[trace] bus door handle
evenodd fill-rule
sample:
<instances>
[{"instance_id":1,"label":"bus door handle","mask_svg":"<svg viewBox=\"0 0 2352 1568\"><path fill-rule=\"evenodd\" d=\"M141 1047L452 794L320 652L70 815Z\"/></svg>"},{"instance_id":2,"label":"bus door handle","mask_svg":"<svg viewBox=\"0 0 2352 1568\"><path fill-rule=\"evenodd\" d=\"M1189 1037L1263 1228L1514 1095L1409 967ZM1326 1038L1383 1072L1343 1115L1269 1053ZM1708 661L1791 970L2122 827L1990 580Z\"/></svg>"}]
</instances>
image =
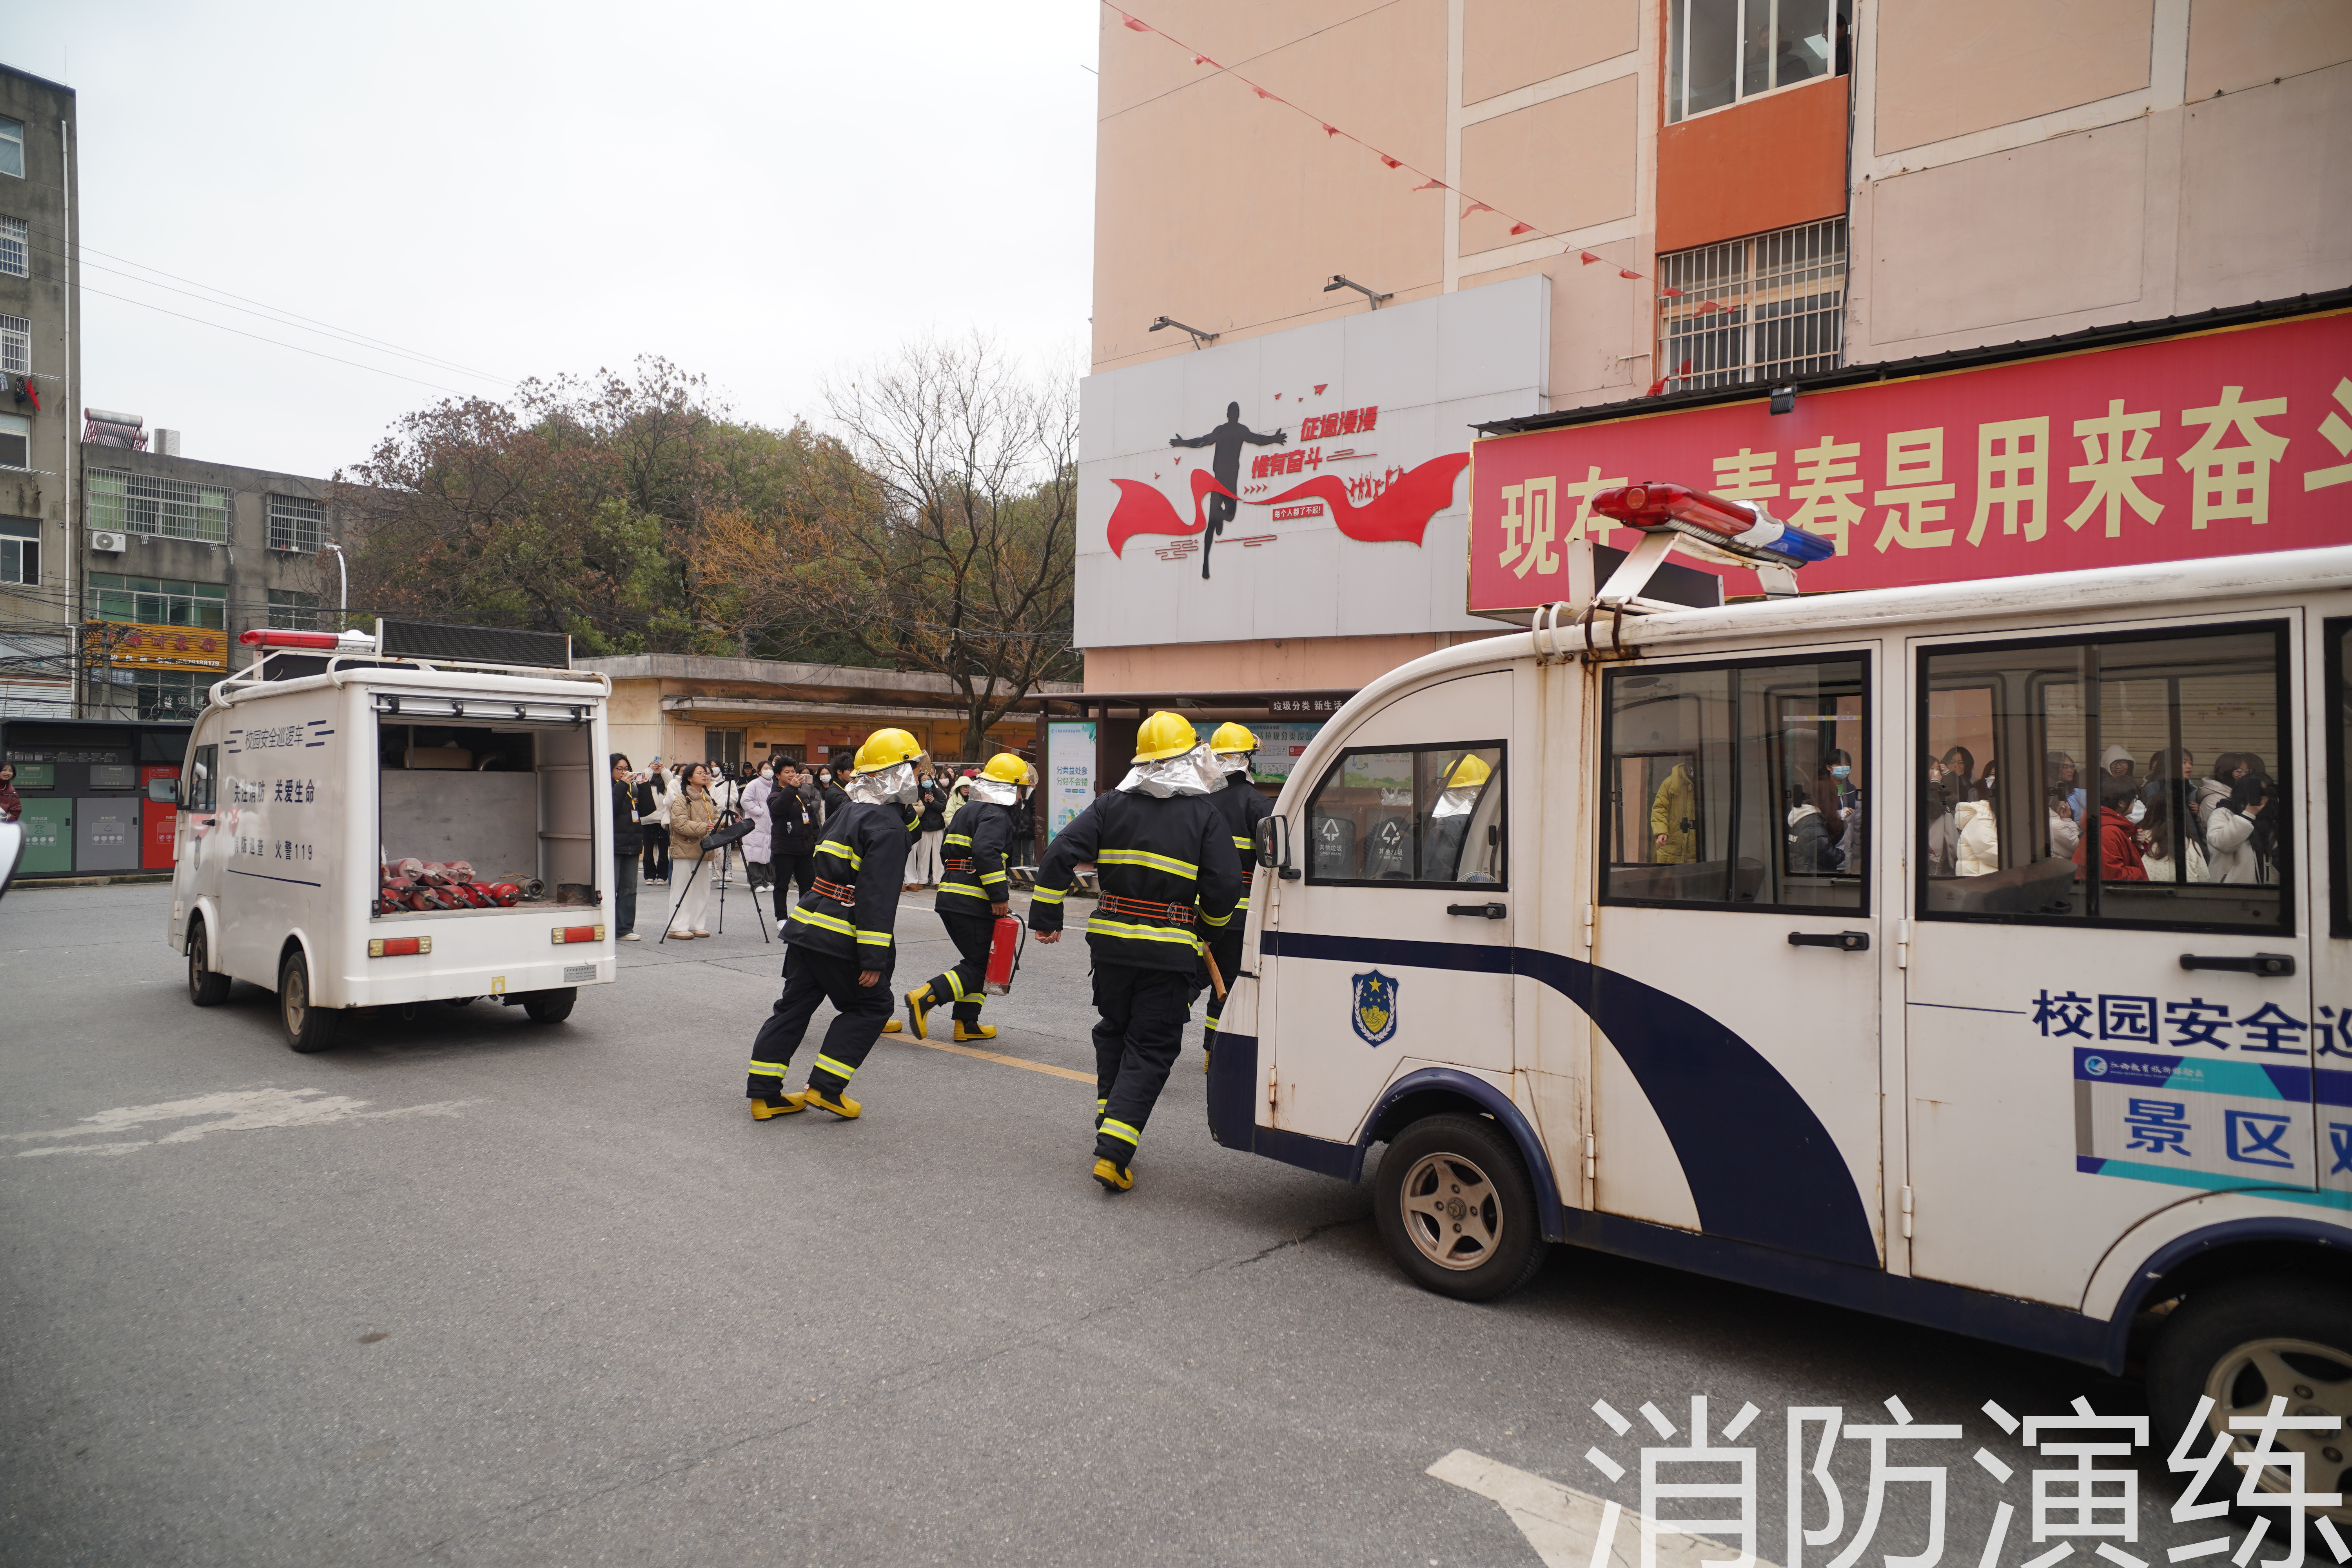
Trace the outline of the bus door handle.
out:
<instances>
[{"instance_id":1,"label":"bus door handle","mask_svg":"<svg viewBox=\"0 0 2352 1568\"><path fill-rule=\"evenodd\" d=\"M1508 910L1507 904L1498 901L1475 904L1450 904L1445 908L1448 915L1500 920L1507 918Z\"/></svg>"},{"instance_id":2,"label":"bus door handle","mask_svg":"<svg viewBox=\"0 0 2352 1568\"><path fill-rule=\"evenodd\" d=\"M2180 967L2186 971L2206 970L2245 973L2263 977L2291 977L2296 973L2296 962L2292 954L2257 953L2245 957L2204 956L2182 953L2179 960Z\"/></svg>"},{"instance_id":3,"label":"bus door handle","mask_svg":"<svg viewBox=\"0 0 2352 1568\"><path fill-rule=\"evenodd\" d=\"M1848 952L1867 952L1870 947L1870 937L1868 932L1849 931L1832 933L1810 933L1796 931L1789 933L1788 942L1790 946L1832 948Z\"/></svg>"}]
</instances>

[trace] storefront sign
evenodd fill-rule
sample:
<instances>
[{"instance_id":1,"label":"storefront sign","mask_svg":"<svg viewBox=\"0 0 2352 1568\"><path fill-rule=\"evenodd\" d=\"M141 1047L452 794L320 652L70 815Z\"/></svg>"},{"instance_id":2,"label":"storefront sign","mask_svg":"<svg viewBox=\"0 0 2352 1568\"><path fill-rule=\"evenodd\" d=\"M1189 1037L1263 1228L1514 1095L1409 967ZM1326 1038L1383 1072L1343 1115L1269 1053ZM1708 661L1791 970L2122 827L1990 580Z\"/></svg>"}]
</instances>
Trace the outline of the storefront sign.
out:
<instances>
[{"instance_id":1,"label":"storefront sign","mask_svg":"<svg viewBox=\"0 0 2352 1568\"><path fill-rule=\"evenodd\" d=\"M1474 452L1469 605L1475 611L1525 610L1566 596L1565 542L1583 538L1627 549L1636 536L1589 512L1595 491L1646 479L1687 484L1733 500L1759 500L1777 516L1835 541L1840 554L1803 570L1800 585L1810 591L1892 586L2352 542L2352 312L2334 314L1799 396L1792 413L1772 416L1763 389L1750 401L1481 440ZM1752 573L1726 572L1727 595L1758 593Z\"/></svg>"},{"instance_id":2,"label":"storefront sign","mask_svg":"<svg viewBox=\"0 0 2352 1568\"><path fill-rule=\"evenodd\" d=\"M1542 407L1549 337L1548 279L1530 277L1311 324L1090 376L1083 383L1076 642L1086 647L1480 629L1462 610L1456 574L1469 527L1463 480L1474 423L1532 413Z\"/></svg>"},{"instance_id":3,"label":"storefront sign","mask_svg":"<svg viewBox=\"0 0 2352 1568\"><path fill-rule=\"evenodd\" d=\"M1251 775L1255 783L1280 784L1287 780L1304 750L1324 725L1319 722L1273 722L1257 724L1252 729L1259 743Z\"/></svg>"},{"instance_id":4,"label":"storefront sign","mask_svg":"<svg viewBox=\"0 0 2352 1568\"><path fill-rule=\"evenodd\" d=\"M1097 749L1097 724L1093 721L1050 721L1047 727L1046 775L1043 782L1044 809L1048 835L1057 834L1091 804L1096 796L1095 770Z\"/></svg>"},{"instance_id":5,"label":"storefront sign","mask_svg":"<svg viewBox=\"0 0 2352 1568\"><path fill-rule=\"evenodd\" d=\"M228 633L220 628L89 621L84 626L84 658L87 663L101 665L110 661L117 669L134 668L221 670L227 668Z\"/></svg>"}]
</instances>

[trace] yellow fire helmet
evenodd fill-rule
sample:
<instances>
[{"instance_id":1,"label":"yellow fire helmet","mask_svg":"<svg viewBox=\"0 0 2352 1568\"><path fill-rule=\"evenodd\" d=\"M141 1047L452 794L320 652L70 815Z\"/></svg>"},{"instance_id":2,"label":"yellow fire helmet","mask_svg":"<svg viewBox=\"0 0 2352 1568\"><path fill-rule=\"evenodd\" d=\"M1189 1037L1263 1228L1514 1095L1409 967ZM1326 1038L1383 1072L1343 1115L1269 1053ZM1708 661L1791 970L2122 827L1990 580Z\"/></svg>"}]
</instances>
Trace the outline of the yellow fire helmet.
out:
<instances>
[{"instance_id":1,"label":"yellow fire helmet","mask_svg":"<svg viewBox=\"0 0 2352 1568\"><path fill-rule=\"evenodd\" d=\"M899 763L914 762L922 755L922 747L909 732L898 728L887 728L875 731L856 751L854 770L860 774L877 773Z\"/></svg>"},{"instance_id":2,"label":"yellow fire helmet","mask_svg":"<svg viewBox=\"0 0 2352 1568\"><path fill-rule=\"evenodd\" d=\"M1193 727L1179 714L1160 710L1150 715L1139 726L1137 738L1137 752L1130 761L1139 763L1177 756L1194 749L1200 743Z\"/></svg>"},{"instance_id":3,"label":"yellow fire helmet","mask_svg":"<svg viewBox=\"0 0 2352 1568\"><path fill-rule=\"evenodd\" d=\"M982 770L982 776L998 782L1014 784L1023 784L1034 782L1034 772L1026 761L1014 753L1000 752L992 758Z\"/></svg>"},{"instance_id":4,"label":"yellow fire helmet","mask_svg":"<svg viewBox=\"0 0 2352 1568\"><path fill-rule=\"evenodd\" d=\"M1258 742L1253 731L1239 723L1229 721L1221 725L1211 738L1211 751L1215 753L1238 752L1252 752L1258 749Z\"/></svg>"},{"instance_id":5,"label":"yellow fire helmet","mask_svg":"<svg viewBox=\"0 0 2352 1568\"><path fill-rule=\"evenodd\" d=\"M1475 754L1464 756L1448 773L1445 779L1445 786L1449 788L1475 788L1485 784L1492 774L1489 765Z\"/></svg>"}]
</instances>

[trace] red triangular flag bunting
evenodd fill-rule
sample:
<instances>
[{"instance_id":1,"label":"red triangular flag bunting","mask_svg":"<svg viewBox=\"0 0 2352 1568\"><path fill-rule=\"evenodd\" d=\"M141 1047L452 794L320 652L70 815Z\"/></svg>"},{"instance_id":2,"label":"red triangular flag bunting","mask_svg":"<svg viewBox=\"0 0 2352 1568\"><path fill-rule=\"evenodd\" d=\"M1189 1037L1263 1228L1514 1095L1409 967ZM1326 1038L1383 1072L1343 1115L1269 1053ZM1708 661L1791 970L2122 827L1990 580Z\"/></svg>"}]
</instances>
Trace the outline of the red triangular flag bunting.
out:
<instances>
[{"instance_id":1,"label":"red triangular flag bunting","mask_svg":"<svg viewBox=\"0 0 2352 1568\"><path fill-rule=\"evenodd\" d=\"M1717 302L1710 300L1702 302L1697 308L1696 314L1702 316L1716 312L1719 308Z\"/></svg>"},{"instance_id":2,"label":"red triangular flag bunting","mask_svg":"<svg viewBox=\"0 0 2352 1568\"><path fill-rule=\"evenodd\" d=\"M1671 287L1665 287L1659 290L1660 298L1678 298L1683 296L1684 291Z\"/></svg>"},{"instance_id":3,"label":"red triangular flag bunting","mask_svg":"<svg viewBox=\"0 0 2352 1568\"><path fill-rule=\"evenodd\" d=\"M1314 388L1315 394L1319 396L1325 392L1328 384L1317 384Z\"/></svg>"},{"instance_id":4,"label":"red triangular flag bunting","mask_svg":"<svg viewBox=\"0 0 2352 1568\"><path fill-rule=\"evenodd\" d=\"M1479 211L1493 211L1490 205L1482 202L1473 201L1465 205L1460 216L1465 218Z\"/></svg>"},{"instance_id":5,"label":"red triangular flag bunting","mask_svg":"<svg viewBox=\"0 0 2352 1568\"><path fill-rule=\"evenodd\" d=\"M1661 379L1651 384L1647 390L1646 395L1652 396L1659 395L1664 390L1665 384L1664 380Z\"/></svg>"},{"instance_id":6,"label":"red triangular flag bunting","mask_svg":"<svg viewBox=\"0 0 2352 1568\"><path fill-rule=\"evenodd\" d=\"M1600 262L1601 258L1588 251L1579 252L1580 262L1584 265L1589 266Z\"/></svg>"},{"instance_id":7,"label":"red triangular flag bunting","mask_svg":"<svg viewBox=\"0 0 2352 1568\"><path fill-rule=\"evenodd\" d=\"M1394 169L1402 166L1401 161L1381 153L1379 156L1381 162L1389 168Z\"/></svg>"},{"instance_id":8,"label":"red triangular flag bunting","mask_svg":"<svg viewBox=\"0 0 2352 1568\"><path fill-rule=\"evenodd\" d=\"M1192 63L1199 65L1205 64L1222 69L1218 63L1204 55L1197 54L1192 57Z\"/></svg>"},{"instance_id":9,"label":"red triangular flag bunting","mask_svg":"<svg viewBox=\"0 0 2352 1568\"><path fill-rule=\"evenodd\" d=\"M1507 233L1514 235L1517 235L1533 232L1533 226L1523 222L1513 223Z\"/></svg>"},{"instance_id":10,"label":"red triangular flag bunting","mask_svg":"<svg viewBox=\"0 0 2352 1568\"><path fill-rule=\"evenodd\" d=\"M1430 179L1421 185L1414 187L1416 191L1433 189L1451 189L1444 183L1434 179Z\"/></svg>"},{"instance_id":11,"label":"red triangular flag bunting","mask_svg":"<svg viewBox=\"0 0 2352 1568\"><path fill-rule=\"evenodd\" d=\"M1643 275L1633 271L1621 268L1620 273L1621 278L1626 279L1639 280Z\"/></svg>"},{"instance_id":12,"label":"red triangular flag bunting","mask_svg":"<svg viewBox=\"0 0 2352 1568\"><path fill-rule=\"evenodd\" d=\"M1322 127L1328 136L1335 137L1342 133L1339 129L1326 122Z\"/></svg>"},{"instance_id":13,"label":"red triangular flag bunting","mask_svg":"<svg viewBox=\"0 0 2352 1568\"><path fill-rule=\"evenodd\" d=\"M1122 12L1123 22L1128 28L1140 32L1149 32L1152 30L1148 24Z\"/></svg>"},{"instance_id":14,"label":"red triangular flag bunting","mask_svg":"<svg viewBox=\"0 0 2352 1568\"><path fill-rule=\"evenodd\" d=\"M1282 101L1274 94L1263 88L1253 84L1253 90L1260 99L1278 101Z\"/></svg>"}]
</instances>

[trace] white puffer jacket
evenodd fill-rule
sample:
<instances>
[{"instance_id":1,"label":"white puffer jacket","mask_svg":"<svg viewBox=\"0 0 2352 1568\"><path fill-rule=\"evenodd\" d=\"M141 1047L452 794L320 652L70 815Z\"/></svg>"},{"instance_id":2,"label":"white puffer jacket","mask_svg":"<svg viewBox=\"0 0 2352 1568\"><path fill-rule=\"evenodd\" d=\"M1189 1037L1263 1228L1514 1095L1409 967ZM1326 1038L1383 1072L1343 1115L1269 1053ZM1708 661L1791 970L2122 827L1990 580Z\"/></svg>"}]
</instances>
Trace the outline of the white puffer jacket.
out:
<instances>
[{"instance_id":1,"label":"white puffer jacket","mask_svg":"<svg viewBox=\"0 0 2352 1568\"><path fill-rule=\"evenodd\" d=\"M1986 801L1963 801L1955 807L1954 819L1957 828L1955 875L1965 877L1990 875L2000 869L1996 824L1993 804Z\"/></svg>"}]
</instances>

